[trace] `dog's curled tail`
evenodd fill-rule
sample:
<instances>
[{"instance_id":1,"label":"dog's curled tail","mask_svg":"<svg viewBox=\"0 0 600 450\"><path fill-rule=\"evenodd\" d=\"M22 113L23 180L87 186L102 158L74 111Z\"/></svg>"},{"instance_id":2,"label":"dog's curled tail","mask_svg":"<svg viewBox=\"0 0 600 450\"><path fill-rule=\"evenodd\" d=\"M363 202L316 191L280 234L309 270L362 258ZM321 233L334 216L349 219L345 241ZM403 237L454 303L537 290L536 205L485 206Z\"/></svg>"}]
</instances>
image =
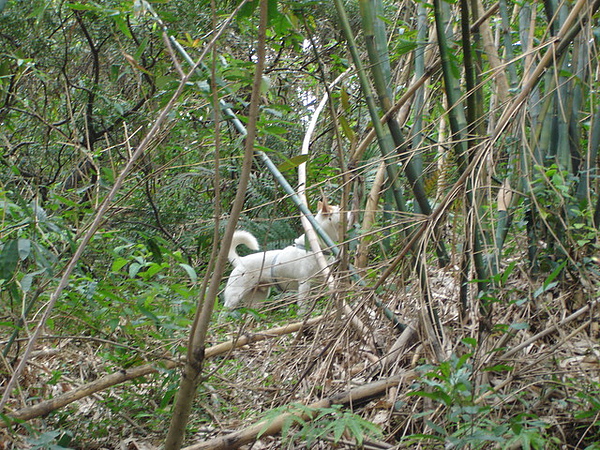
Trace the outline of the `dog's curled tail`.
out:
<instances>
[{"instance_id":1,"label":"dog's curled tail","mask_svg":"<svg viewBox=\"0 0 600 450\"><path fill-rule=\"evenodd\" d=\"M242 230L238 230L234 232L232 238L231 245L229 249L228 258L230 262L235 266L239 257L239 256L236 250L237 246L243 244L252 250L257 251L260 249L259 244L257 240L250 232Z\"/></svg>"}]
</instances>

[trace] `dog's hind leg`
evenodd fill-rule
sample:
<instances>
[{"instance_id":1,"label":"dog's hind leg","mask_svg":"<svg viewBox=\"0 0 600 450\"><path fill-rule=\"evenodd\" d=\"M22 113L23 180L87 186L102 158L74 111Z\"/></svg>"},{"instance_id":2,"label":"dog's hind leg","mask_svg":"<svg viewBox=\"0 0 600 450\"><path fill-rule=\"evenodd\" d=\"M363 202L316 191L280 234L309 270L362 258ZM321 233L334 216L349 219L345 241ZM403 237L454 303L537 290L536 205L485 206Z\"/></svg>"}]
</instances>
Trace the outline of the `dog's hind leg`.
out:
<instances>
[{"instance_id":1,"label":"dog's hind leg","mask_svg":"<svg viewBox=\"0 0 600 450\"><path fill-rule=\"evenodd\" d=\"M301 316L305 315L310 309L309 301L310 297L309 297L311 285L310 280L306 280L298 283L298 315Z\"/></svg>"},{"instance_id":2,"label":"dog's hind leg","mask_svg":"<svg viewBox=\"0 0 600 450\"><path fill-rule=\"evenodd\" d=\"M245 295L248 288L248 283L252 281L244 270L245 269L236 266L230 275L223 294L224 302L224 307L227 309L234 309L240 302L244 301Z\"/></svg>"},{"instance_id":3,"label":"dog's hind leg","mask_svg":"<svg viewBox=\"0 0 600 450\"><path fill-rule=\"evenodd\" d=\"M254 271L248 271L242 267L236 267L232 272L227 283L223 295L225 309L234 309L239 305L250 307L267 299L270 292L270 286L259 284L260 276L260 272Z\"/></svg>"}]
</instances>

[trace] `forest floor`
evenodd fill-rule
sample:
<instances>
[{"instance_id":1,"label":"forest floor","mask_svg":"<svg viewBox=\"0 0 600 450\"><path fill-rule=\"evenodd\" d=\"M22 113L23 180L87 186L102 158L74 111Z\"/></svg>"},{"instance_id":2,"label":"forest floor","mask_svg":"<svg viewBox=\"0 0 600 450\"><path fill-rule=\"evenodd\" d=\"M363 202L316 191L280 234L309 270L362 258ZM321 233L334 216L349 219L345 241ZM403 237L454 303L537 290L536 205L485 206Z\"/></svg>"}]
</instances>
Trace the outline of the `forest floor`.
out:
<instances>
[{"instance_id":1,"label":"forest floor","mask_svg":"<svg viewBox=\"0 0 600 450\"><path fill-rule=\"evenodd\" d=\"M459 313L459 288L456 271L438 269L429 272L429 304L436 307L433 315L417 285L396 278L378 298L408 327L402 332L375 306L371 292L348 285L317 301L310 322L298 326L299 332L264 331L287 324L290 314L303 324L288 294L258 314L246 314L215 323L208 346L234 339L259 336L262 340L211 355L206 364L206 379L200 386L188 430L187 445L209 440L246 428L265 418L273 420L286 412L317 414L319 420L300 419L284 421L283 433L265 435L244 449L302 448L355 448L362 439L366 448L380 449L419 446L423 448L467 444L480 448L537 442L547 448L591 448L600 436L600 330L590 291L599 281L562 280L560 284L535 283L523 273L515 273L498 290L487 319L488 330L481 330L479 313L464 317ZM153 373L96 391L55 411L0 431L0 449L160 449L168 427L170 406L178 384L178 369L157 365ZM59 398L127 367L116 367L107 357L108 352L131 352L131 368L163 359L165 349L185 342L157 343L154 354L134 354L134 349L111 347L110 343L88 336L53 337L49 331L29 363L8 411L17 411L42 400ZM397 380L384 389L337 407L334 403L309 412L304 406L386 379ZM6 359L3 377L14 362Z\"/></svg>"}]
</instances>

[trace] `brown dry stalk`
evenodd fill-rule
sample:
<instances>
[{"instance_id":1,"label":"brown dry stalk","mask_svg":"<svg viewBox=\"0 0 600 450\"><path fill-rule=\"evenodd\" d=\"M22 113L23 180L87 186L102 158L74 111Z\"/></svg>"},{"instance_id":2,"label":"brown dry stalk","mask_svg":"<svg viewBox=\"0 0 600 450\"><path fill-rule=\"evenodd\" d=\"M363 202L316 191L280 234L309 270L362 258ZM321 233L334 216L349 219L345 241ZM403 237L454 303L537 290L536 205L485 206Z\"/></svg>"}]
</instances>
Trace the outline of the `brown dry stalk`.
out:
<instances>
[{"instance_id":1,"label":"brown dry stalk","mask_svg":"<svg viewBox=\"0 0 600 450\"><path fill-rule=\"evenodd\" d=\"M111 374L102 377L90 383L78 387L56 397L19 410L6 416L9 421L0 421L0 428L4 428L10 425L13 421L26 421L47 414L71 403L127 381L157 372L162 369L172 369L184 362L165 359L159 361L125 370L123 369ZM324 316L318 316L308 320L289 324L252 334L243 335L238 338L208 348L205 352L205 358L214 357L248 344L292 333L314 325L322 321Z\"/></svg>"},{"instance_id":2,"label":"brown dry stalk","mask_svg":"<svg viewBox=\"0 0 600 450\"><path fill-rule=\"evenodd\" d=\"M260 436L266 436L275 434L280 432L285 422L296 414L288 413L283 413L278 416L268 421L260 421L248 427L241 430L184 448L183 450L202 450L209 449L213 450L226 449L233 449L254 441ZM353 402L364 401L372 397L379 396L390 388L396 387L406 380L412 379L415 375L415 371L409 370L397 375L370 383L323 399L308 405L308 408L316 409L321 408L326 408L336 404L341 405ZM313 418L308 414L302 414L302 420L310 420Z\"/></svg>"},{"instance_id":3,"label":"brown dry stalk","mask_svg":"<svg viewBox=\"0 0 600 450\"><path fill-rule=\"evenodd\" d=\"M368 258L368 248L374 237L372 233L366 232L367 230L371 230L375 221L375 216L377 211L377 207L385 178L386 173L385 168L385 163L381 162L375 176L372 187L367 198L362 225L362 230L365 230L360 240L358 248L356 251L355 262L355 267L358 269L363 269L366 267Z\"/></svg>"}]
</instances>

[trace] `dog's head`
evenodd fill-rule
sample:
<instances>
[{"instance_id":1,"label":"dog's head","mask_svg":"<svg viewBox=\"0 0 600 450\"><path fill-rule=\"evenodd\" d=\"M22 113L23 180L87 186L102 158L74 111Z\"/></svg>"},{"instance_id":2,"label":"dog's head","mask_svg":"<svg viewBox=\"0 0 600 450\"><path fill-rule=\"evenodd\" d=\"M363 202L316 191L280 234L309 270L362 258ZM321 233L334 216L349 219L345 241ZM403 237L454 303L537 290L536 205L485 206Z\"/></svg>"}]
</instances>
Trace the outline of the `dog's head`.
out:
<instances>
[{"instance_id":1,"label":"dog's head","mask_svg":"<svg viewBox=\"0 0 600 450\"><path fill-rule=\"evenodd\" d=\"M341 234L340 226L341 222L341 210L340 206L333 205L329 205L326 198L324 196L323 200L318 202L318 210L315 218L319 224L331 239L335 241L339 241Z\"/></svg>"}]
</instances>

